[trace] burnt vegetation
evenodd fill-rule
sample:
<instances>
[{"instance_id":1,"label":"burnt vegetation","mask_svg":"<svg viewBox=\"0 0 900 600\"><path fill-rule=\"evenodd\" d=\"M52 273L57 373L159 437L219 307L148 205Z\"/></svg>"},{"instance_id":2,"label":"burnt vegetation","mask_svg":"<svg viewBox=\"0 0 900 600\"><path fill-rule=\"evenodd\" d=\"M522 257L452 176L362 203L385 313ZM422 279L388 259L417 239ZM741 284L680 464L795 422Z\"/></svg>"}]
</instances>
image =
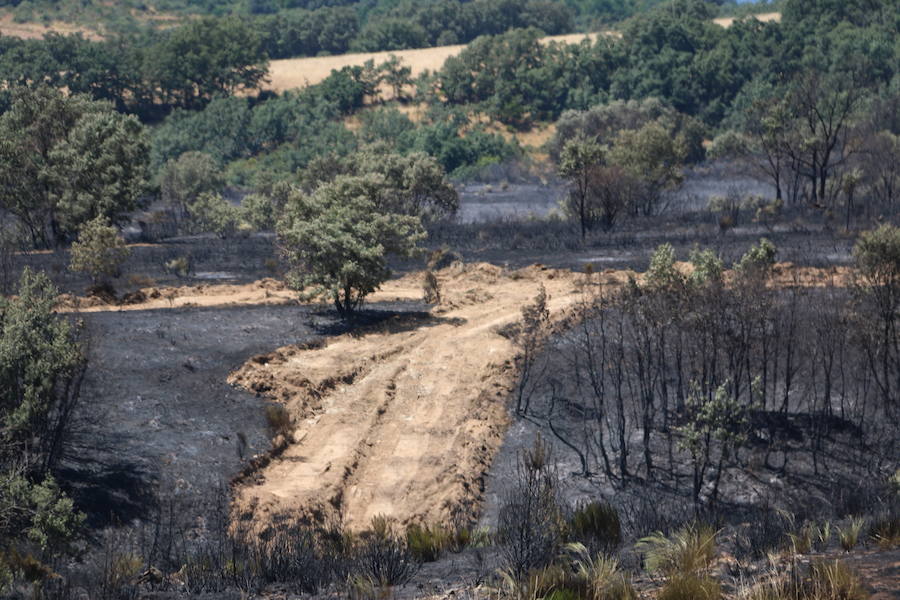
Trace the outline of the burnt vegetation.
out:
<instances>
[{"instance_id":1,"label":"burnt vegetation","mask_svg":"<svg viewBox=\"0 0 900 600\"><path fill-rule=\"evenodd\" d=\"M123 15L105 2L8 2L17 21L104 17L103 40L50 33L38 41L0 37L0 447L0 596L48 600L343 595L360 600L426 592L426 582L471 594L519 600L631 600L649 594L661 600L863 600L869 584L851 567L862 545L895 561L900 539L900 144L900 18L896 2L871 0L766 3L544 0L348 1L148 2ZM378 515L360 531L347 530L338 515L278 514L265 528L232 507L232 488L292 442L299 421L288 401L250 406L205 380L177 390L234 358L214 345L245 348L221 337L206 346L187 344L189 305L140 322L155 339L121 361L163 363L146 378L166 399L136 396L118 379L112 417L88 393L98 325L73 310L166 300L176 309L176 286L251 282L320 305L258 315L239 335L254 336L265 319L280 341L354 331L424 306L408 302L366 311L366 299L396 273L423 268L423 301L440 313L455 301L440 277L462 260L502 262L504 277L535 261L577 271L579 300L565 319L553 314L547 289L537 288L517 321L492 329L515 348L515 381L505 397L513 427L483 486L484 517L448 505L444 522L400 522ZM434 71L417 74L397 57L336 70L321 83L278 94L264 89L270 59L472 42ZM164 426L193 430L221 455L209 461L194 447L123 463L106 472L94 454L127 456ZM240 421L239 431L213 431L213 418L168 409L201 388ZM163 30L135 22L134 15L160 10L191 18ZM545 43L543 35L611 27L617 30L575 44ZM778 8L780 22L739 18L726 29L712 19ZM465 217L467 206L501 204L514 204L496 218ZM516 205L527 189L541 196L537 214L523 218ZM216 327L246 311L237 306L207 318ZM403 327L437 322L417 312Z\"/></svg>"}]
</instances>

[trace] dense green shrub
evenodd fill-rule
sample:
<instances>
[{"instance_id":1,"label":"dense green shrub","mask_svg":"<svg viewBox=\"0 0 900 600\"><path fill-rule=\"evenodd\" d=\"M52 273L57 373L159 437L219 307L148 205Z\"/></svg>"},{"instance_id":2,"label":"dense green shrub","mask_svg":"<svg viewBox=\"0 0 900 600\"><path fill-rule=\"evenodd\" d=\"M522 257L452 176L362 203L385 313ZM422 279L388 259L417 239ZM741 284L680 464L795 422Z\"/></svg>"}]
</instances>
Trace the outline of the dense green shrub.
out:
<instances>
[{"instance_id":1,"label":"dense green shrub","mask_svg":"<svg viewBox=\"0 0 900 600\"><path fill-rule=\"evenodd\" d=\"M17 296L0 301L0 539L4 540L0 562L0 591L3 583L2 571L18 576L24 562L12 560L18 553L27 558L33 551L38 558L47 558L65 552L78 533L84 518L54 481L53 474L67 441L72 413L79 399L85 360L76 338L76 332L68 320L54 313L57 293L46 276L26 270L22 276Z\"/></svg>"},{"instance_id":2,"label":"dense green shrub","mask_svg":"<svg viewBox=\"0 0 900 600\"><path fill-rule=\"evenodd\" d=\"M78 239L71 245L69 270L88 274L95 285L99 283L106 278L119 276L121 266L129 255L130 251L116 228L112 226L106 218L100 216L84 225L79 232Z\"/></svg>"}]
</instances>

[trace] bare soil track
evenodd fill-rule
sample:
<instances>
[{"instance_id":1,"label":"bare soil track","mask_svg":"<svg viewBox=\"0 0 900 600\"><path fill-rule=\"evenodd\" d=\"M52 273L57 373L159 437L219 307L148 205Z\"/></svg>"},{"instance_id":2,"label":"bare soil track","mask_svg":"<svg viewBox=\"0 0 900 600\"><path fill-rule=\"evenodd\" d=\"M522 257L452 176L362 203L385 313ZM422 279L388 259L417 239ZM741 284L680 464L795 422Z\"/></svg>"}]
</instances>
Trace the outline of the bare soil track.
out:
<instances>
[{"instance_id":1,"label":"bare soil track","mask_svg":"<svg viewBox=\"0 0 900 600\"><path fill-rule=\"evenodd\" d=\"M343 335L315 348L288 347L253 359L232 375L229 381L286 402L297 427L280 454L269 465L243 482L236 490L236 507L243 518L253 518L260 526L281 513L299 511L316 518L338 512L350 528L364 528L375 515L384 515L403 523L417 520L436 521L457 509L474 516L481 498L483 479L508 423L506 401L514 380L516 347L497 330L520 319L522 307L533 299L541 284L548 290L552 318L559 319L580 299L577 283L583 276L536 266L512 272L485 263L447 268L438 275L445 298L430 318L413 322L399 320L367 333ZM421 294L420 274L389 283L382 293L390 295Z\"/></svg>"}]
</instances>

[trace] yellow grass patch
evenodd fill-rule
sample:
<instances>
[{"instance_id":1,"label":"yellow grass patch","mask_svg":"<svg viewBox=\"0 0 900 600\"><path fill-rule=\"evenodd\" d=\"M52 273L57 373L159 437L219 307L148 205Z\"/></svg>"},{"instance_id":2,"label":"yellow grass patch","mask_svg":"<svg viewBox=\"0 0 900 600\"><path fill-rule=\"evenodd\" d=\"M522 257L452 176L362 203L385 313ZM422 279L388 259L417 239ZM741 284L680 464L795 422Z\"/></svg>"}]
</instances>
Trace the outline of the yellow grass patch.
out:
<instances>
[{"instance_id":1,"label":"yellow grass patch","mask_svg":"<svg viewBox=\"0 0 900 600\"><path fill-rule=\"evenodd\" d=\"M770 13L764 13L753 15L752 16L758 20L764 22L781 22L781 12L772 12ZM730 27L737 19L733 17L724 17L720 18L714 19L714 23L726 28Z\"/></svg>"},{"instance_id":2,"label":"yellow grass patch","mask_svg":"<svg viewBox=\"0 0 900 600\"><path fill-rule=\"evenodd\" d=\"M278 92L317 84L329 76L331 72L349 66L359 66L372 59L376 65L386 62L393 55L397 56L403 64L410 66L414 77L427 70L431 71L440 70L447 58L459 54L466 45L452 45L430 48L339 55L333 56L297 58L270 61L269 77L270 81L265 88ZM581 33L545 37L544 42L580 43L584 38L595 40L598 33Z\"/></svg>"},{"instance_id":3,"label":"yellow grass patch","mask_svg":"<svg viewBox=\"0 0 900 600\"><path fill-rule=\"evenodd\" d=\"M102 34L96 30L74 24L57 21L53 21L48 24L30 22L20 23L15 22L12 12L0 15L0 35L25 39L41 39L47 34L53 32L65 35L80 33L87 39L96 40L102 39Z\"/></svg>"}]
</instances>

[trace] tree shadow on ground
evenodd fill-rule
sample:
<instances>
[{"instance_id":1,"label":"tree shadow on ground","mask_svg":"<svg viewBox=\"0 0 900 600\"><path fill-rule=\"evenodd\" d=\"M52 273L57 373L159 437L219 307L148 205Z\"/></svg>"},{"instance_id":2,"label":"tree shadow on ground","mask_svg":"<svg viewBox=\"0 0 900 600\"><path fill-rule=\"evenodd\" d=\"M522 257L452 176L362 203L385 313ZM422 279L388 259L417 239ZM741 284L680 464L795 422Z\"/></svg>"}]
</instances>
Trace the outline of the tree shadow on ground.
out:
<instances>
[{"instance_id":1,"label":"tree shadow on ground","mask_svg":"<svg viewBox=\"0 0 900 600\"><path fill-rule=\"evenodd\" d=\"M324 336L333 336L345 334L349 334L355 337L377 333L395 334L427 327L431 327L447 324L455 326L459 326L465 323L465 319L441 317L425 311L418 310L402 311L375 309L360 310L348 319L340 320L335 310L327 310L317 311L314 315L318 317L323 317L327 319L324 323L317 323L313 325L317 334Z\"/></svg>"},{"instance_id":2,"label":"tree shadow on ground","mask_svg":"<svg viewBox=\"0 0 900 600\"><path fill-rule=\"evenodd\" d=\"M60 468L57 474L79 510L85 513L88 527L96 529L128 523L138 519L144 520L156 506L157 498L153 475L132 462L121 460L86 459L76 462L71 462Z\"/></svg>"}]
</instances>

